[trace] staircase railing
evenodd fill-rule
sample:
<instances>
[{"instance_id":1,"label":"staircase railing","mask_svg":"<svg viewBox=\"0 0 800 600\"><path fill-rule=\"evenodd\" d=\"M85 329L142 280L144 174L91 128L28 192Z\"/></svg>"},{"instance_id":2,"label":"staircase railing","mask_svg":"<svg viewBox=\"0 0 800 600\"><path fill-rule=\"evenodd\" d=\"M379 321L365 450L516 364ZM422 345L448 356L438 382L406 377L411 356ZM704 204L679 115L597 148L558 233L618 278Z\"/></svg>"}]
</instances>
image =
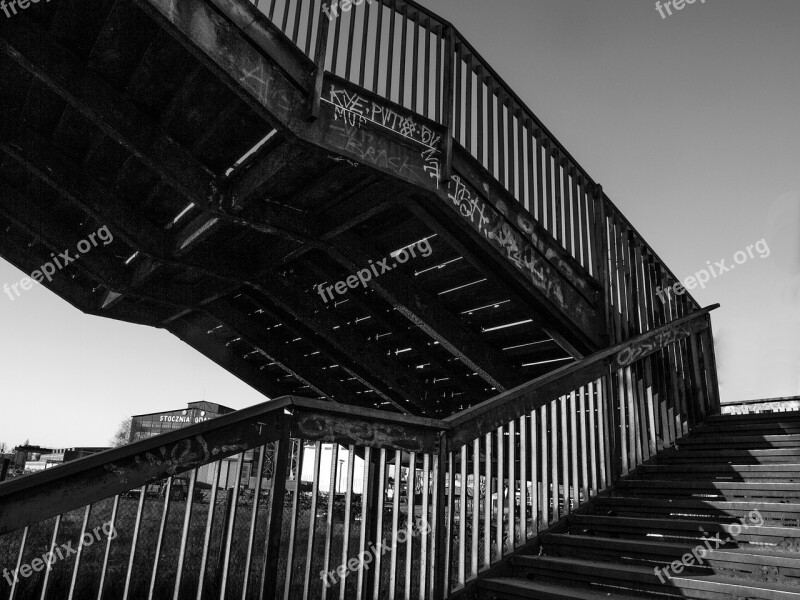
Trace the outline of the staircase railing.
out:
<instances>
[{"instance_id":1,"label":"staircase railing","mask_svg":"<svg viewBox=\"0 0 800 600\"><path fill-rule=\"evenodd\" d=\"M605 288L604 302L610 343L619 342L700 309L697 303L686 290L681 295L658 293L680 283L670 269L558 139L453 25L411 0L252 0L255 7L317 66L317 81L310 104L319 106L322 73L330 72L446 127L449 134L443 144L442 176L446 181L452 173L454 152L463 151L474 157L529 213L542 228L534 234L552 237ZM230 4L235 0L211 0L217 4ZM523 239L531 233L519 227Z\"/></svg>"},{"instance_id":2,"label":"staircase railing","mask_svg":"<svg viewBox=\"0 0 800 600\"><path fill-rule=\"evenodd\" d=\"M345 405L288 397L0 484L0 584L0 599L64 598L444 598L466 590L513 553L535 541L535 536L719 410L710 328L710 307L562 368L441 421L352 408Z\"/></svg>"}]
</instances>

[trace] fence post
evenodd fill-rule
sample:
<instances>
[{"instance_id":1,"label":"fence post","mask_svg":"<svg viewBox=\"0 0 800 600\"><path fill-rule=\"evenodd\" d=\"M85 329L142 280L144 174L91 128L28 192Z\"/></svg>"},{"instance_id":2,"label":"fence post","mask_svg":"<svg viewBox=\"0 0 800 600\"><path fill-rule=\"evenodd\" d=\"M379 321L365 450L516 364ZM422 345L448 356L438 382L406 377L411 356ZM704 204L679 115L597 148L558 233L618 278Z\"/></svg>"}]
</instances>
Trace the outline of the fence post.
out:
<instances>
[{"instance_id":1,"label":"fence post","mask_svg":"<svg viewBox=\"0 0 800 600\"><path fill-rule=\"evenodd\" d=\"M290 422L288 416L282 415L279 422L280 438L277 443L277 450L274 455L272 486L270 495L268 520L266 524L267 536L263 565L262 588L260 596L260 600L273 600L279 596L277 588L278 580L278 568L281 549L284 508L284 499L286 488L287 470L292 444L290 436ZM301 482L301 475L299 471L296 475L295 485L300 486ZM304 445L301 440L299 447L299 452L304 452ZM289 578L288 571L292 565L287 566L286 582Z\"/></svg>"},{"instance_id":2,"label":"fence post","mask_svg":"<svg viewBox=\"0 0 800 600\"><path fill-rule=\"evenodd\" d=\"M452 174L453 140L455 125L455 102L457 96L455 86L455 69L457 63L455 59L455 43L453 26L447 25L444 30L445 54L443 100L446 104L444 114L444 123L447 129L447 133L444 140L442 170L440 175L442 184L449 182Z\"/></svg>"},{"instance_id":3,"label":"fence post","mask_svg":"<svg viewBox=\"0 0 800 600\"><path fill-rule=\"evenodd\" d=\"M327 50L330 19L320 13L315 52L315 56L314 60L316 68L313 86L309 95L309 112L308 121L314 121L319 118L321 107L321 99L325 70L325 66L327 55Z\"/></svg>"}]
</instances>

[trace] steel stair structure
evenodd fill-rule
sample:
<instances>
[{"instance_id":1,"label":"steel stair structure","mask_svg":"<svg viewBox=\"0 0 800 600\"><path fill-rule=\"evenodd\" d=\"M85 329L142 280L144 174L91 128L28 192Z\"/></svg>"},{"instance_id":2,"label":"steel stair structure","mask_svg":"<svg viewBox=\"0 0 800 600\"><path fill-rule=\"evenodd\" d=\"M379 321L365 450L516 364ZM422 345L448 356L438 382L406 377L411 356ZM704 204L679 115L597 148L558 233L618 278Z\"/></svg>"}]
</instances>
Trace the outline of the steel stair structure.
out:
<instances>
[{"instance_id":1,"label":"steel stair structure","mask_svg":"<svg viewBox=\"0 0 800 600\"><path fill-rule=\"evenodd\" d=\"M331 21L316 0L98 0L90 12L74 2L38 3L0 25L0 255L86 314L164 329L265 395L265 404L0 484L0 565L16 575L0 585L0 600L39 598L349 598L588 597L627 593L662 597L650 564L674 557L683 543L648 538L676 531L696 541L696 528L750 512L741 494L759 489L758 505L788 532L793 486L793 467L796 417L721 417L710 307L701 307L688 293L662 302L655 292L678 281L663 260L552 132L452 24L412 0L360 2ZM696 576L672 579L673 591L740 598L763 588L776 599L792 574L784 553L765 553L760 567L778 568L779 580L749 587ZM39 570L33 561L107 523L120 534ZM56 253L77 247L81 255L45 281L39 269ZM104 226L114 240L83 251L79 244ZM714 555L714 565L734 565L742 554L727 548ZM172 499L169 491L175 476L188 483L188 499ZM670 498L693 518L665 514L663 499ZM163 481L164 499L147 497L148 485ZM371 568L349 566L368 553Z\"/></svg>"},{"instance_id":2,"label":"steel stair structure","mask_svg":"<svg viewBox=\"0 0 800 600\"><path fill-rule=\"evenodd\" d=\"M543 534L539 556L516 556L512 560L513 577L486 580L482 586L487 598L508 599L527 598L562 599L639 598L800 599L800 434L800 412L785 412L747 415L724 415L711 418L672 448L662 452L580 510L568 517L562 531Z\"/></svg>"}]
</instances>

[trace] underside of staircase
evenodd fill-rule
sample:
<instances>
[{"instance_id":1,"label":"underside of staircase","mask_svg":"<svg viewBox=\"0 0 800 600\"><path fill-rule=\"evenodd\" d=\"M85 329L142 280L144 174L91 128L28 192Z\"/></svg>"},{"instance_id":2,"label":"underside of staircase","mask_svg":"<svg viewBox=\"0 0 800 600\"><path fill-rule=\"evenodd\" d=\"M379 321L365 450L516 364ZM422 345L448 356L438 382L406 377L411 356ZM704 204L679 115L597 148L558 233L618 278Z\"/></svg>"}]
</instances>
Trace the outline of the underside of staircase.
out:
<instances>
[{"instance_id":1,"label":"underside of staircase","mask_svg":"<svg viewBox=\"0 0 800 600\"><path fill-rule=\"evenodd\" d=\"M512 577L484 580L481 597L488 600L533 598L539 600L621 598L683 598L741 600L800 600L800 412L716 416L622 480L610 491L568 517L563 532L543 534L539 555L512 557Z\"/></svg>"}]
</instances>

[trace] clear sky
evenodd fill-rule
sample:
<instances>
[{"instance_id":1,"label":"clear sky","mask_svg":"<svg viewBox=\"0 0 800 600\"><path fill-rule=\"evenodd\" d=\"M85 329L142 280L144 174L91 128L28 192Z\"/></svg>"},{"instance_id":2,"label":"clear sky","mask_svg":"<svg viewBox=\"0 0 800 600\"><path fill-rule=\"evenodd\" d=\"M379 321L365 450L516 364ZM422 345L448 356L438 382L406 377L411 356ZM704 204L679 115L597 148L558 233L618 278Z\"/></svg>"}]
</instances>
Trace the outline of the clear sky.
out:
<instances>
[{"instance_id":1,"label":"clear sky","mask_svg":"<svg viewBox=\"0 0 800 600\"><path fill-rule=\"evenodd\" d=\"M568 148L681 279L723 259L730 265L736 252L763 239L770 252L766 258L756 256L693 292L701 305L722 304L713 315L723 401L800 394L800 182L800 1L788 0L698 0L663 20L650 0L420 0L455 24ZM201 398L239 409L264 400L262 396L166 332L83 315L38 285L15 301L0 295L0 440L13 446L25 441L53 447L106 445L121 421L130 415L182 407ZM0 258L0 282L15 283L25 275Z\"/></svg>"}]
</instances>

